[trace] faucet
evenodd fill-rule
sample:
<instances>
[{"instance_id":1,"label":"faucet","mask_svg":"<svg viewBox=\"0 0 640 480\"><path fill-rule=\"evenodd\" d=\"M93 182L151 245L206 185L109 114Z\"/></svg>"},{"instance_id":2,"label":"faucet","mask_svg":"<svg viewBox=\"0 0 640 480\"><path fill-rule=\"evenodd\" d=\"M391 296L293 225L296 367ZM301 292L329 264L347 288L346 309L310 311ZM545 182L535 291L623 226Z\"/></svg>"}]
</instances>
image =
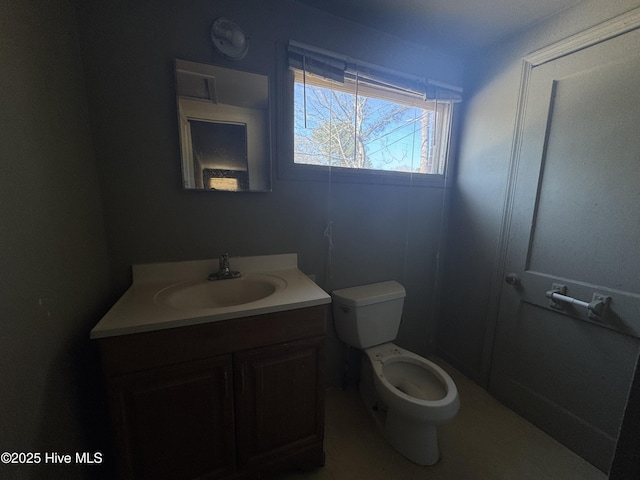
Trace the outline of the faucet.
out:
<instances>
[{"instance_id":1,"label":"faucet","mask_svg":"<svg viewBox=\"0 0 640 480\"><path fill-rule=\"evenodd\" d=\"M241 276L240 272L231 270L229 260L229 256L227 252L219 257L219 268L218 272L212 273L208 276L208 280L212 281L215 280L220 280L237 278Z\"/></svg>"}]
</instances>

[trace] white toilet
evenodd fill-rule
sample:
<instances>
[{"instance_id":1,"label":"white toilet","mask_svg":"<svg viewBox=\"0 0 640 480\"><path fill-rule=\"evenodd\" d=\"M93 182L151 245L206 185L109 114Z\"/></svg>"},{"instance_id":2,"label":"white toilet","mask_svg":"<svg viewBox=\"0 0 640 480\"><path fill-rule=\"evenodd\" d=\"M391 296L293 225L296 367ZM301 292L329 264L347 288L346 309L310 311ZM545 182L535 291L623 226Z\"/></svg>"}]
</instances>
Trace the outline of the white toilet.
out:
<instances>
[{"instance_id":1,"label":"white toilet","mask_svg":"<svg viewBox=\"0 0 640 480\"><path fill-rule=\"evenodd\" d=\"M386 439L399 452L412 461L420 465L433 465L439 460L436 426L453 419L459 409L459 401L457 389L452 379L442 368L422 357L391 343L396 337L400 324L405 294L405 289L398 282L390 281L336 290L332 292L334 320L339 338L349 345L364 350L363 369L361 373L360 389L367 406L388 410L382 424Z\"/></svg>"}]
</instances>

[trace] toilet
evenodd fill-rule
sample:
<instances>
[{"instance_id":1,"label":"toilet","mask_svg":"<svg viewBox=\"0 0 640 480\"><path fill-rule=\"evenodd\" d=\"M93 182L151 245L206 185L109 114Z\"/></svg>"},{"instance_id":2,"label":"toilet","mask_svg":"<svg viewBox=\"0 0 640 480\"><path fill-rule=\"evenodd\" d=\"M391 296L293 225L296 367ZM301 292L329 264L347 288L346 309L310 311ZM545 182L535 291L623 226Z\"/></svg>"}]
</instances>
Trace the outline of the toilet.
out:
<instances>
[{"instance_id":1,"label":"toilet","mask_svg":"<svg viewBox=\"0 0 640 480\"><path fill-rule=\"evenodd\" d=\"M459 410L459 399L457 389L452 379L442 368L430 361L393 343L400 325L405 294L405 288L395 280L336 290L331 293L335 325L339 338L347 344L364 351L360 385L360 390L365 402L372 410L386 412L386 416L379 421L388 442L400 453L418 465L433 465L440 459L436 427L453 419Z\"/></svg>"}]
</instances>

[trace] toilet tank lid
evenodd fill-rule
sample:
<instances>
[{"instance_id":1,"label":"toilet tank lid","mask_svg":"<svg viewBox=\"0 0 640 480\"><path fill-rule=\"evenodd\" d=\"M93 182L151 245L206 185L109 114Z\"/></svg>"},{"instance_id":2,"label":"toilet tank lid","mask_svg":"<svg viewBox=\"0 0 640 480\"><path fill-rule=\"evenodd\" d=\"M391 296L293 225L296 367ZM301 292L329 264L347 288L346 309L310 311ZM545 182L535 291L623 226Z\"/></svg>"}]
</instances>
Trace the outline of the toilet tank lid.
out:
<instances>
[{"instance_id":1,"label":"toilet tank lid","mask_svg":"<svg viewBox=\"0 0 640 480\"><path fill-rule=\"evenodd\" d=\"M345 305L355 307L373 304L405 297L406 293L404 287L399 283L395 281L387 281L378 283L340 289L333 291L331 295L337 301Z\"/></svg>"}]
</instances>

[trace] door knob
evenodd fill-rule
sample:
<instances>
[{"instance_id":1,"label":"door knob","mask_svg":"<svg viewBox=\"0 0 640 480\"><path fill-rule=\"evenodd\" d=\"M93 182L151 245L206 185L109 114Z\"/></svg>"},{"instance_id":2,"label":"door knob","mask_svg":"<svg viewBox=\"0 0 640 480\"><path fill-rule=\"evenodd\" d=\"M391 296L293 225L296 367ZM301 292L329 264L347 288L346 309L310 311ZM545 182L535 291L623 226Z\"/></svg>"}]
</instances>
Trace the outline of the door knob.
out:
<instances>
[{"instance_id":1,"label":"door knob","mask_svg":"<svg viewBox=\"0 0 640 480\"><path fill-rule=\"evenodd\" d=\"M520 284L521 280L519 275L515 273L509 273L505 278L505 282L511 285L515 286Z\"/></svg>"}]
</instances>

